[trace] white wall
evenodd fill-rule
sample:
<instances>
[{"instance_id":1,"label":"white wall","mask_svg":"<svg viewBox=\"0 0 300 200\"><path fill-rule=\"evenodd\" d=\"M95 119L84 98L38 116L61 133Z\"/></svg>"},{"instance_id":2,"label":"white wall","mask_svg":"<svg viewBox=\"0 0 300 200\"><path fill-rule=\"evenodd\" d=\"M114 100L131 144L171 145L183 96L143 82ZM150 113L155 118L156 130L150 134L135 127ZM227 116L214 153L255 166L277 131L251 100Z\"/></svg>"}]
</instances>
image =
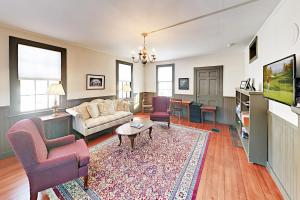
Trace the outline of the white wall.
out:
<instances>
[{"instance_id":1,"label":"white wall","mask_svg":"<svg viewBox=\"0 0 300 200\"><path fill-rule=\"evenodd\" d=\"M244 47L231 47L233 48L228 48L218 53L204 56L200 56L180 59L163 62L147 65L144 72L145 76L145 91L152 92L156 92L156 65L161 64L166 64L175 63L175 94L180 94L193 95L194 87L194 67L198 67L217 66L222 65L224 66L223 83L223 96L235 96L235 88L239 87L241 79L244 77ZM178 90L178 78L190 78L190 86L189 90Z\"/></svg>"},{"instance_id":2,"label":"white wall","mask_svg":"<svg viewBox=\"0 0 300 200\"><path fill-rule=\"evenodd\" d=\"M0 80L0 106L7 106L10 104L9 71L9 36L13 36L36 41L62 47L67 49L67 99L73 99L84 98L101 96L116 95L116 59L124 60L124 59L102 53L75 45L70 43L57 40L52 38L29 32L6 27L0 27ZM86 74L98 74L105 75L105 90L86 90ZM143 72L144 68L142 64L135 64L133 75L134 88L133 90L135 93L142 92L144 88Z\"/></svg>"},{"instance_id":3,"label":"white wall","mask_svg":"<svg viewBox=\"0 0 300 200\"><path fill-rule=\"evenodd\" d=\"M250 64L248 63L249 53L248 49L245 50L245 58L246 62L245 67L246 77L254 77L256 80L256 87L262 90L263 74L263 65L270 63L277 60L288 56L292 54L296 54L298 59L297 66L298 75L300 78L300 45L299 38L297 38L298 33L297 28L295 25L296 24L300 25L300 0L283 0L274 11L272 14L258 32L257 34L258 38L258 59ZM291 111L290 107L280 103L269 100L269 109L270 111L297 126L298 124L298 118L296 114Z\"/></svg>"}]
</instances>

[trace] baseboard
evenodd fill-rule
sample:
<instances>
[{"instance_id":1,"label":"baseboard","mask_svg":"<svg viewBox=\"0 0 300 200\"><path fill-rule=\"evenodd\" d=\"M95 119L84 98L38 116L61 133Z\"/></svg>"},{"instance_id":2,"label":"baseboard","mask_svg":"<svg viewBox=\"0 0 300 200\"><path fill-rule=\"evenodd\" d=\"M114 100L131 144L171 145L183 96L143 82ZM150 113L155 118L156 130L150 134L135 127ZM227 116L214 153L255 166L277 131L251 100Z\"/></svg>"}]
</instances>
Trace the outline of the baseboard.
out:
<instances>
[{"instance_id":1,"label":"baseboard","mask_svg":"<svg viewBox=\"0 0 300 200\"><path fill-rule=\"evenodd\" d=\"M284 187L281 183L281 182L277 176L276 175L274 171L268 162L267 163L266 167L268 171L275 183L279 189L282 195L285 200L291 200L290 196L289 196Z\"/></svg>"}]
</instances>

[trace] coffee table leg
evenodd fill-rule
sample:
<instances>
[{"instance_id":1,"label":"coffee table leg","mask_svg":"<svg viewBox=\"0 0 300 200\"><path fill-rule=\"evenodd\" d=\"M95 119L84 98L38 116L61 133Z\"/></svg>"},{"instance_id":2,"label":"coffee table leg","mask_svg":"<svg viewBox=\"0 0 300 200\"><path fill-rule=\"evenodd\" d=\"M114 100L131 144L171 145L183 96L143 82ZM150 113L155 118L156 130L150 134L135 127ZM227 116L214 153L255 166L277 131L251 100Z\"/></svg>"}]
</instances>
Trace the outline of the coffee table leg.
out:
<instances>
[{"instance_id":1,"label":"coffee table leg","mask_svg":"<svg viewBox=\"0 0 300 200\"><path fill-rule=\"evenodd\" d=\"M131 142L132 151L134 148L134 140L136 137L136 135L131 135L129 136L128 136Z\"/></svg>"},{"instance_id":2,"label":"coffee table leg","mask_svg":"<svg viewBox=\"0 0 300 200\"><path fill-rule=\"evenodd\" d=\"M120 142L118 146L120 146L122 142L121 135L118 135L119 141Z\"/></svg>"},{"instance_id":3,"label":"coffee table leg","mask_svg":"<svg viewBox=\"0 0 300 200\"><path fill-rule=\"evenodd\" d=\"M149 136L151 140L152 138L151 134L152 132L152 127L150 127L149 130Z\"/></svg>"}]
</instances>

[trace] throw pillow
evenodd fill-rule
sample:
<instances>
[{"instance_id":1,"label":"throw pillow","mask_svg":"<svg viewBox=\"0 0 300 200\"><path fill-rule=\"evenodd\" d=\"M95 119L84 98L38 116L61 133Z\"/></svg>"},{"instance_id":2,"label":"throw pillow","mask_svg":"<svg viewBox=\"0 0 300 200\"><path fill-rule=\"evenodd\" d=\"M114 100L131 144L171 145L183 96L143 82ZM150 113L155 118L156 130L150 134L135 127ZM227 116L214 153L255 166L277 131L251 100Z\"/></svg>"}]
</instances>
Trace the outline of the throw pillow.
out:
<instances>
[{"instance_id":1,"label":"throw pillow","mask_svg":"<svg viewBox=\"0 0 300 200\"><path fill-rule=\"evenodd\" d=\"M120 100L116 100L115 103L115 110L118 111L124 111L124 101Z\"/></svg>"},{"instance_id":2,"label":"throw pillow","mask_svg":"<svg viewBox=\"0 0 300 200\"><path fill-rule=\"evenodd\" d=\"M85 120L90 118L91 117L87 109L87 106L78 106L76 109L76 110L80 115L81 113L82 118Z\"/></svg>"},{"instance_id":3,"label":"throw pillow","mask_svg":"<svg viewBox=\"0 0 300 200\"><path fill-rule=\"evenodd\" d=\"M98 105L99 111L100 109L100 114L103 116L107 115L111 115L115 113L115 109L114 106L113 101L109 100L105 100L103 103L99 103Z\"/></svg>"},{"instance_id":4,"label":"throw pillow","mask_svg":"<svg viewBox=\"0 0 300 200\"><path fill-rule=\"evenodd\" d=\"M92 118L96 118L99 117L100 114L97 103L91 103L87 105L87 109L89 113Z\"/></svg>"}]
</instances>

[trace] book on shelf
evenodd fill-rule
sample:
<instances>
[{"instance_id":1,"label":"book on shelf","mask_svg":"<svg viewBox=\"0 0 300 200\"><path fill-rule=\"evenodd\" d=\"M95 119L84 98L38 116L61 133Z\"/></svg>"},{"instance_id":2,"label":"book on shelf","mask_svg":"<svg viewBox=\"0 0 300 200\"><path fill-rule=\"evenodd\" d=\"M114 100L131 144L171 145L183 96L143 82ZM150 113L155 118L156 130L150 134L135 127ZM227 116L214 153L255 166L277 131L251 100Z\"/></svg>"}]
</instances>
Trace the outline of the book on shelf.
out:
<instances>
[{"instance_id":1,"label":"book on shelf","mask_svg":"<svg viewBox=\"0 0 300 200\"><path fill-rule=\"evenodd\" d=\"M249 127L250 123L249 116L249 112L241 112L241 118L243 125Z\"/></svg>"}]
</instances>

